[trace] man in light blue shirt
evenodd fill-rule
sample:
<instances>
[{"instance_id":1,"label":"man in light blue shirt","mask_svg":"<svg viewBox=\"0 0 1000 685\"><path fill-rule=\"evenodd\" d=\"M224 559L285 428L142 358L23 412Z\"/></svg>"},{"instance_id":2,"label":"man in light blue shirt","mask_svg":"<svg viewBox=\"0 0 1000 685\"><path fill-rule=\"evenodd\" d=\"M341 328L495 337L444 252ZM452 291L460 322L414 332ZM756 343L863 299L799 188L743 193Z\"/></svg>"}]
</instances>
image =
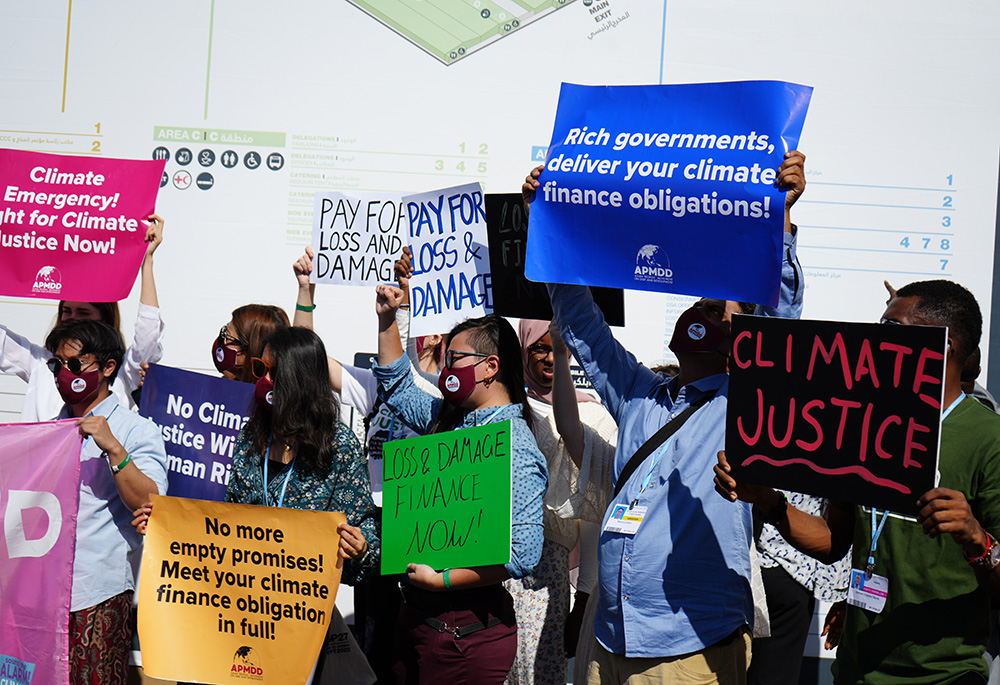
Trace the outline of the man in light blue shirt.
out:
<instances>
[{"instance_id":1,"label":"man in light blue shirt","mask_svg":"<svg viewBox=\"0 0 1000 685\"><path fill-rule=\"evenodd\" d=\"M548 285L554 312L564 338L620 427L613 475L619 490L608 510L621 503L646 510L635 532L602 532L599 544L599 587L595 631L598 642L588 675L588 683L605 685L624 683L632 676L646 681L745 683L753 610L750 582L751 507L724 507L714 489L712 470L718 451L724 447L728 383L729 332L733 313L754 311L751 305L719 300L700 300L682 316L671 343L680 363L680 374L672 379L648 370L616 341L585 286ZM805 187L804 156L793 150L778 170L778 186L786 189L785 240L780 303L777 308L756 306L756 314L787 317L801 316L803 282L795 251L795 230L788 212ZM652 452L623 485L617 482L632 455L666 423L702 399L706 401L664 445ZM523 189L527 200L538 185L537 170L529 176Z\"/></svg>"},{"instance_id":2,"label":"man in light blue shirt","mask_svg":"<svg viewBox=\"0 0 1000 685\"><path fill-rule=\"evenodd\" d=\"M134 579L129 557L138 547L141 539L131 526L132 512L149 500L149 495L167 493L167 462L163 440L155 424L121 406L110 391L125 352L120 336L104 322L87 320L60 325L49 334L45 347L54 355L48 363L65 404L59 418L77 418L80 431L86 437L81 454L80 489L69 625L71 682L126 683L131 636L130 615Z\"/></svg>"}]
</instances>

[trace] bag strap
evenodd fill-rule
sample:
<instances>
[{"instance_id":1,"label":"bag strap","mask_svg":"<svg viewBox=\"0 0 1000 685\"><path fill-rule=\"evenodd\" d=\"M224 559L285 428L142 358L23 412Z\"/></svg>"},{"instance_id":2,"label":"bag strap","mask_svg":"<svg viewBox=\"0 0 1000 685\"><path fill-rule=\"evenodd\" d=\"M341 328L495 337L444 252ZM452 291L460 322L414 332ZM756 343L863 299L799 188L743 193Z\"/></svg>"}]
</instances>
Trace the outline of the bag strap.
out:
<instances>
[{"instance_id":1,"label":"bag strap","mask_svg":"<svg viewBox=\"0 0 1000 685\"><path fill-rule=\"evenodd\" d=\"M614 497L617 497L630 477L653 451L668 440L673 434L677 432L694 413L716 395L717 391L704 396L687 407L684 411L662 426L659 430L637 449L623 469L615 484Z\"/></svg>"}]
</instances>

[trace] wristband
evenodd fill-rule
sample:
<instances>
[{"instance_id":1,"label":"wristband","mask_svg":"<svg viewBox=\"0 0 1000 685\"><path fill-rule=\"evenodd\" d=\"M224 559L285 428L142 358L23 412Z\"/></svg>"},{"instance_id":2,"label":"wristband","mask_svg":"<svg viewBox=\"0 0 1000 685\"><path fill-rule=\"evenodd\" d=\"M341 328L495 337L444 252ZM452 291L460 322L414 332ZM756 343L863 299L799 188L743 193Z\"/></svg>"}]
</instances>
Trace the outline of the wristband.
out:
<instances>
[{"instance_id":1,"label":"wristband","mask_svg":"<svg viewBox=\"0 0 1000 685\"><path fill-rule=\"evenodd\" d=\"M410 308L410 304L408 303L404 303L399 305L399 309L409 310Z\"/></svg>"},{"instance_id":2,"label":"wristband","mask_svg":"<svg viewBox=\"0 0 1000 685\"><path fill-rule=\"evenodd\" d=\"M110 461L109 463L111 471L113 475L117 475L131 460L131 456L127 453L125 458L117 465L110 465Z\"/></svg>"},{"instance_id":3,"label":"wristband","mask_svg":"<svg viewBox=\"0 0 1000 685\"><path fill-rule=\"evenodd\" d=\"M296 310L306 312L311 312L316 309L316 304L310 305L303 305L296 302Z\"/></svg>"},{"instance_id":4,"label":"wristband","mask_svg":"<svg viewBox=\"0 0 1000 685\"><path fill-rule=\"evenodd\" d=\"M445 589L449 590L454 589L450 580L450 568L446 568L443 572L443 581Z\"/></svg>"}]
</instances>

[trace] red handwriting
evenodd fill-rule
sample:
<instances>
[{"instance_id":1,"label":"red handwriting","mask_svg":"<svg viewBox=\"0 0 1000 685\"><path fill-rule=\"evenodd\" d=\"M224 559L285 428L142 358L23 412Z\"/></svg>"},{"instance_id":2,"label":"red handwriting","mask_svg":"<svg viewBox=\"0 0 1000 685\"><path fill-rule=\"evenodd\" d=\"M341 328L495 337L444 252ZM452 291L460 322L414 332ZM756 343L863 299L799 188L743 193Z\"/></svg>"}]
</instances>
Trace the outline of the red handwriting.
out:
<instances>
[{"instance_id":1,"label":"red handwriting","mask_svg":"<svg viewBox=\"0 0 1000 685\"><path fill-rule=\"evenodd\" d=\"M747 466L757 461L762 461L776 467L782 467L796 464L805 466L818 473L828 475L839 475L854 474L871 483L896 490L904 494L911 494L911 490L904 485L886 478L876 476L863 466L857 465L829 468L819 466L803 458L793 458L782 460L770 458L760 454L755 454L743 461L742 466Z\"/></svg>"}]
</instances>

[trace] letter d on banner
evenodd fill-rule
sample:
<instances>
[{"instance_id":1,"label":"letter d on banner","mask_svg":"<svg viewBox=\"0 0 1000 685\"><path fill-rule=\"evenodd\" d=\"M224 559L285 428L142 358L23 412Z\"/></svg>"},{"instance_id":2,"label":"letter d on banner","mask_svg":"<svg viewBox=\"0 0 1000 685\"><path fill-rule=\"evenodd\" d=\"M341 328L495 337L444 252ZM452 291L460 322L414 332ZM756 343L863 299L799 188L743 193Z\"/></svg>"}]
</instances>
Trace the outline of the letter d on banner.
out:
<instances>
[{"instance_id":1,"label":"letter d on banner","mask_svg":"<svg viewBox=\"0 0 1000 685\"><path fill-rule=\"evenodd\" d=\"M61 506L56 496L48 492L21 490L9 490L4 519L4 531L9 558L32 557L42 557L52 549L61 532L62 520ZM47 517L46 530L42 537L29 540L24 530L23 513L26 509L42 509Z\"/></svg>"}]
</instances>

